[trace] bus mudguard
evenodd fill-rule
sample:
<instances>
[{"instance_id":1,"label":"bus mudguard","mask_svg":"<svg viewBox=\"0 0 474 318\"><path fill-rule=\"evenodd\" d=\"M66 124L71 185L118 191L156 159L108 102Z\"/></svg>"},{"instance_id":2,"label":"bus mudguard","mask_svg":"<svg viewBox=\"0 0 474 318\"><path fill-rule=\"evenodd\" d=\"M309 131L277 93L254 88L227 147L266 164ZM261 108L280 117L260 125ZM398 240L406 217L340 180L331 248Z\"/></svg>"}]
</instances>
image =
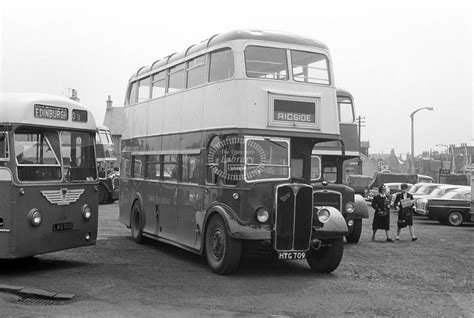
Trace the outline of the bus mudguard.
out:
<instances>
[{"instance_id":1,"label":"bus mudguard","mask_svg":"<svg viewBox=\"0 0 474 318\"><path fill-rule=\"evenodd\" d=\"M321 226L313 226L314 231L313 232L313 238L322 239L336 238L340 238L345 236L349 234L348 228L345 220L343 216L336 208L332 207L323 207L328 210L329 210L330 214L330 218L326 223Z\"/></svg>"},{"instance_id":2,"label":"bus mudguard","mask_svg":"<svg viewBox=\"0 0 474 318\"><path fill-rule=\"evenodd\" d=\"M208 211L205 218L204 222L207 226L207 223L212 216L217 213L223 218L230 236L237 239L256 240L267 240L271 239L271 230L254 226L254 225L247 224L238 219L235 213L229 207L222 205L213 205Z\"/></svg>"},{"instance_id":3,"label":"bus mudguard","mask_svg":"<svg viewBox=\"0 0 474 318\"><path fill-rule=\"evenodd\" d=\"M369 218L369 210L367 204L367 203L364 198L360 195L356 194L354 198L355 200L355 210L354 215L355 213L357 217L362 218Z\"/></svg>"}]
</instances>

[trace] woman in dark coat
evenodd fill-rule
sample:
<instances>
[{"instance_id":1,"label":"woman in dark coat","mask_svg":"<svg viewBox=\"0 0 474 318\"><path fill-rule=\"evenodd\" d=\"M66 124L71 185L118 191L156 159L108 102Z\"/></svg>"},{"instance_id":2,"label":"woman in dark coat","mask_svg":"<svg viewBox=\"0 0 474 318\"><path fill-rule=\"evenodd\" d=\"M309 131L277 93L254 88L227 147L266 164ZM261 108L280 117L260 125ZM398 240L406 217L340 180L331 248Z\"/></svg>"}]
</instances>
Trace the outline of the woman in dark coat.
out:
<instances>
[{"instance_id":1,"label":"woman in dark coat","mask_svg":"<svg viewBox=\"0 0 474 318\"><path fill-rule=\"evenodd\" d=\"M413 216L412 218L414 202L412 194L408 193L408 184L402 184L401 186L402 192L397 194L394 203L394 207L399 209L398 216L397 229L397 233L396 240L399 240L399 236L402 228L408 226L412 239L412 241L416 241L417 239L414 234L413 223Z\"/></svg>"},{"instance_id":2,"label":"woman in dark coat","mask_svg":"<svg viewBox=\"0 0 474 318\"><path fill-rule=\"evenodd\" d=\"M386 236L386 242L394 242L389 236L390 224L390 198L386 194L386 186L382 184L379 188L379 194L374 197L372 201L372 206L375 210L374 215L372 226L373 230L372 240L375 241L375 235L377 230L380 229L385 230Z\"/></svg>"}]
</instances>

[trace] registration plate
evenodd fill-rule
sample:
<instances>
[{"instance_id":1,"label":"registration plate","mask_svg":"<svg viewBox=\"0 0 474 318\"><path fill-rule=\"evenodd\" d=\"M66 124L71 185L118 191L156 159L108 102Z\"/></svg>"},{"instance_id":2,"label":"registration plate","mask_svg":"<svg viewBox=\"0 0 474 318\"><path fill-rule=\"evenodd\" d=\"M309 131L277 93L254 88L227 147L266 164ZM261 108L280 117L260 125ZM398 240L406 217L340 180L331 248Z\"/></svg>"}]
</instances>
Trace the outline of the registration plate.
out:
<instances>
[{"instance_id":1,"label":"registration plate","mask_svg":"<svg viewBox=\"0 0 474 318\"><path fill-rule=\"evenodd\" d=\"M73 222L69 222L65 223L61 223L53 224L53 226L52 230L55 231L63 231L72 230L73 228Z\"/></svg>"},{"instance_id":2,"label":"registration plate","mask_svg":"<svg viewBox=\"0 0 474 318\"><path fill-rule=\"evenodd\" d=\"M278 255L278 259L283 260L292 260L305 259L306 257L306 256L305 252L279 252Z\"/></svg>"}]
</instances>

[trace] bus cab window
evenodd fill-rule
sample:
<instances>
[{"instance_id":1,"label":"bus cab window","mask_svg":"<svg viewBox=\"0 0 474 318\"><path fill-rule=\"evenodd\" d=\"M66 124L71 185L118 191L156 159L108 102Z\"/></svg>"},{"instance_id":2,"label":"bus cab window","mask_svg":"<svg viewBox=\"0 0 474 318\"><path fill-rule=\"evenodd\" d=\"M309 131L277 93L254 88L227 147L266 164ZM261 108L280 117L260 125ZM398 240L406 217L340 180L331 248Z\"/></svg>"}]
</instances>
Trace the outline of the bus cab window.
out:
<instances>
[{"instance_id":1,"label":"bus cab window","mask_svg":"<svg viewBox=\"0 0 474 318\"><path fill-rule=\"evenodd\" d=\"M311 180L319 180L321 177L321 162L320 157L316 156L312 156L311 159Z\"/></svg>"},{"instance_id":2,"label":"bus cab window","mask_svg":"<svg viewBox=\"0 0 474 318\"><path fill-rule=\"evenodd\" d=\"M337 178L337 167L334 165L323 166L323 176L324 180L325 180L332 183L336 182Z\"/></svg>"},{"instance_id":3,"label":"bus cab window","mask_svg":"<svg viewBox=\"0 0 474 318\"><path fill-rule=\"evenodd\" d=\"M3 132L0 132L0 160L9 158L8 145L8 137L7 133Z\"/></svg>"},{"instance_id":4,"label":"bus cab window","mask_svg":"<svg viewBox=\"0 0 474 318\"><path fill-rule=\"evenodd\" d=\"M93 139L94 138L92 134L81 132L63 131L61 134L61 151L63 159L64 175L67 181L88 181L97 179L96 163Z\"/></svg>"},{"instance_id":5,"label":"bus cab window","mask_svg":"<svg viewBox=\"0 0 474 318\"><path fill-rule=\"evenodd\" d=\"M304 158L304 154L294 154L292 155L291 164L291 176L292 178L303 179L304 177L303 168Z\"/></svg>"}]
</instances>

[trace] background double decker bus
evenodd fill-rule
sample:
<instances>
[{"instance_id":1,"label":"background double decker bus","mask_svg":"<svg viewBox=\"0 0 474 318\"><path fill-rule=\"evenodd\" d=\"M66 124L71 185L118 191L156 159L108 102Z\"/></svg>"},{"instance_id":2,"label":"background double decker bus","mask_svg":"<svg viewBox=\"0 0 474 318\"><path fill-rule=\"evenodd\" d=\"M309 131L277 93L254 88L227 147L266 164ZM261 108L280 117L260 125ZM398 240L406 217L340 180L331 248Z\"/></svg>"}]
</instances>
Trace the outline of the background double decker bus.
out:
<instances>
[{"instance_id":1,"label":"background double decker bus","mask_svg":"<svg viewBox=\"0 0 474 318\"><path fill-rule=\"evenodd\" d=\"M360 158L359 147L359 137L355 114L354 100L351 93L342 89L337 89L337 99L339 114L340 140L317 144L313 150L312 163L313 171L312 176L312 180L317 200L323 204L335 207L342 212L347 224L349 232L346 237L347 243L356 243L359 241L362 229L362 218L369 218L368 208L365 200L361 195L356 195L353 189L343 184L346 179L344 168L344 163L348 160L356 158Z\"/></svg>"},{"instance_id":2,"label":"background double decker bus","mask_svg":"<svg viewBox=\"0 0 474 318\"><path fill-rule=\"evenodd\" d=\"M0 194L2 198L0 202L0 258L21 258L70 248L95 244L97 235L98 206L97 201L97 176L95 150L95 137L96 129L94 117L84 106L67 98L42 94L11 94L0 94Z\"/></svg>"},{"instance_id":3,"label":"background double decker bus","mask_svg":"<svg viewBox=\"0 0 474 318\"><path fill-rule=\"evenodd\" d=\"M329 50L322 42L307 38L274 32L240 30L218 35L140 69L132 75L126 96L122 152L120 198L120 221L131 229L133 239L139 243L146 237L166 242L205 256L212 270L220 275L236 271L242 253L262 252L281 259L305 259L315 272L331 272L339 266L343 252L343 238L348 232L345 220L337 209L314 200L311 182L311 154L315 144L340 139L338 113Z\"/></svg>"}]
</instances>

